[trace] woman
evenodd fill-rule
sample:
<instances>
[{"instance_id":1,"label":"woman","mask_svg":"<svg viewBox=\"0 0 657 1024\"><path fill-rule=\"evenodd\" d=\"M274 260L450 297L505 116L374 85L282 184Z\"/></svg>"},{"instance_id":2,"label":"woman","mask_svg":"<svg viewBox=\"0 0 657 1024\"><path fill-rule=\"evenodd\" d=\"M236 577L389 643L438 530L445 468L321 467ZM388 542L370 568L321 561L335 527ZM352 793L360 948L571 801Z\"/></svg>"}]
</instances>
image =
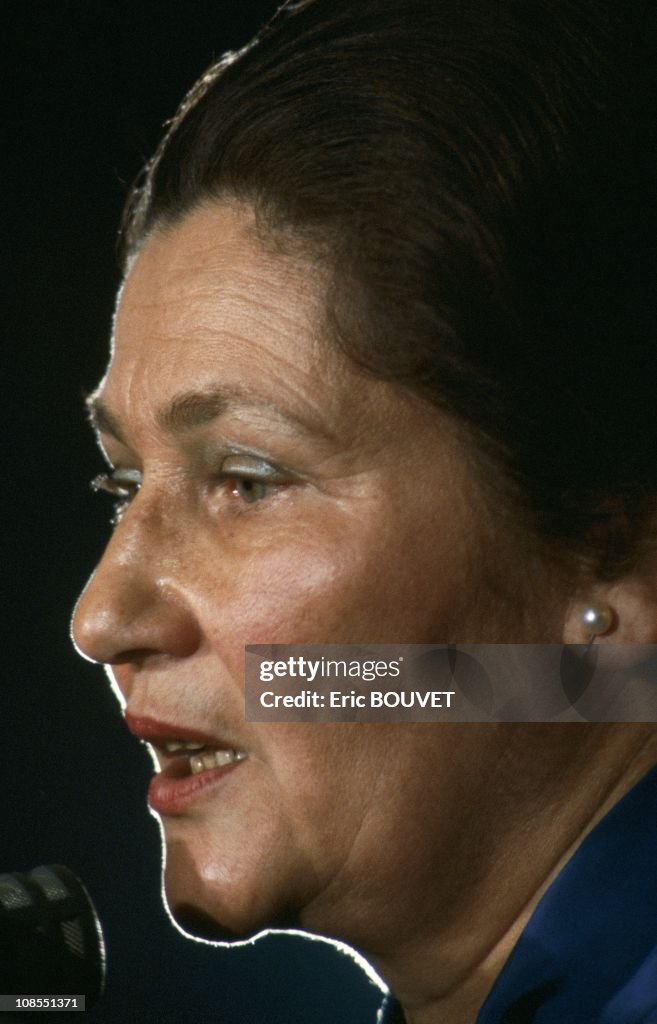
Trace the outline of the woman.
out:
<instances>
[{"instance_id":1,"label":"woman","mask_svg":"<svg viewBox=\"0 0 657 1024\"><path fill-rule=\"evenodd\" d=\"M119 297L110 366L89 406L111 469L96 484L118 498L116 531L76 610L73 635L82 654L109 666L132 732L152 744L159 766L148 795L165 828L167 898L173 915L189 929L214 938L245 937L269 925L296 926L348 942L365 954L389 984L409 1024L657 1020L656 898L646 878L657 843L654 826L657 733L653 725L258 724L244 721L244 643L657 643L655 416L653 394L654 226L644 93L650 79L639 6L565 0L497 5L426 0L309 0L285 5L252 45L213 66L188 95L135 193L125 222L126 277Z\"/></svg>"}]
</instances>

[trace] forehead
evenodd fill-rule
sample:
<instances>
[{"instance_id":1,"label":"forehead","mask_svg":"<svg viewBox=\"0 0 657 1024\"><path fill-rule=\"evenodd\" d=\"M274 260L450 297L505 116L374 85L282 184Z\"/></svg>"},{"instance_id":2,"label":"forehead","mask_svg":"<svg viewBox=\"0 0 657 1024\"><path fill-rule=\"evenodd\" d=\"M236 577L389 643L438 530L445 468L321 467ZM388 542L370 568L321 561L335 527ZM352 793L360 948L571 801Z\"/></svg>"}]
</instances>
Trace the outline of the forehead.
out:
<instances>
[{"instance_id":1,"label":"forehead","mask_svg":"<svg viewBox=\"0 0 657 1024\"><path fill-rule=\"evenodd\" d=\"M158 302L165 300L174 308L176 303L191 294L201 298L207 287L211 286L213 299L220 297L223 290L235 290L238 297L256 298L263 285L277 287L285 279L297 289L305 281L304 296L307 300L318 291L311 281L306 263L286 255L272 244L265 244L265 237L257 225L255 211L248 205L233 200L204 204L191 211L178 221L155 228L131 262L124 286L120 294L120 302L140 301L142 291L148 289Z\"/></svg>"},{"instance_id":2,"label":"forehead","mask_svg":"<svg viewBox=\"0 0 657 1024\"><path fill-rule=\"evenodd\" d=\"M313 433L349 443L356 438L379 441L407 425L414 433L430 419L433 430L437 412L394 385L366 376L323 335L325 282L318 264L262 244L256 229L255 216L248 207L219 203L195 210L177 224L152 233L135 259L119 296L109 369L97 392L104 408L135 432L159 422L161 410L185 392L222 393L240 399L242 405L280 411L289 422L302 423Z\"/></svg>"},{"instance_id":3,"label":"forehead","mask_svg":"<svg viewBox=\"0 0 657 1024\"><path fill-rule=\"evenodd\" d=\"M192 378L196 388L214 385L219 377L227 387L291 386L292 376L312 373L317 377L331 360L335 377L339 360L321 341L324 289L320 270L316 265L266 249L257 236L254 213L244 206L217 204L192 212L177 224L152 233L133 263L118 299L111 364L101 388L104 400L116 405L126 400L126 387L156 391L163 400L180 389L181 377Z\"/></svg>"}]
</instances>

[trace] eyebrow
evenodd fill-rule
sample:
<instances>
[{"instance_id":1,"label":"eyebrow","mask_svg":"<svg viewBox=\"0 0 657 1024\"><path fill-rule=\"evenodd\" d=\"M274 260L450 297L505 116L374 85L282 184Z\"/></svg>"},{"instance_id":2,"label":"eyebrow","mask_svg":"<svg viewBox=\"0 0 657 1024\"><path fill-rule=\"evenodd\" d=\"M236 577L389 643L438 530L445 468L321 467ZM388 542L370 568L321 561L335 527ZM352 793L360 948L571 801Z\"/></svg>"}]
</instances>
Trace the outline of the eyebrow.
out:
<instances>
[{"instance_id":1,"label":"eyebrow","mask_svg":"<svg viewBox=\"0 0 657 1024\"><path fill-rule=\"evenodd\" d=\"M90 423L95 432L111 435L125 445L125 443L118 420L111 412L102 400L97 392L94 392L85 398L85 405Z\"/></svg>"},{"instance_id":2,"label":"eyebrow","mask_svg":"<svg viewBox=\"0 0 657 1024\"><path fill-rule=\"evenodd\" d=\"M290 423L306 434L322 435L330 440L334 440L333 434L322 424L310 423L291 412L282 410L263 395L238 387L229 387L221 385L202 391L185 391L176 395L156 413L156 419L159 427L168 433L179 434L204 426L228 412L240 408L258 408L272 413L279 419ZM106 405L99 394L95 392L86 399L86 405L92 427L98 432L110 435L122 443L126 444L119 419Z\"/></svg>"}]
</instances>

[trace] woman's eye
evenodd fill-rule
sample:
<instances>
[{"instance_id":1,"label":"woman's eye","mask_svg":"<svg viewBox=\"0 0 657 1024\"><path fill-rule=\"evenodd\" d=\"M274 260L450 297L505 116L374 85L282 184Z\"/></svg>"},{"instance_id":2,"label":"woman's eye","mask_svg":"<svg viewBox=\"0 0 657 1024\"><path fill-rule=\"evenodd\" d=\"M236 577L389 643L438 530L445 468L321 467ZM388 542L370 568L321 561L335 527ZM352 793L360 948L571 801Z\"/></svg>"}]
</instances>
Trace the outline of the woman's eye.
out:
<instances>
[{"instance_id":1,"label":"woman's eye","mask_svg":"<svg viewBox=\"0 0 657 1024\"><path fill-rule=\"evenodd\" d=\"M231 495L243 502L252 505L264 500L289 481L288 477L268 463L258 459L235 455L227 458L222 462L220 477L227 485Z\"/></svg>"},{"instance_id":2,"label":"woman's eye","mask_svg":"<svg viewBox=\"0 0 657 1024\"><path fill-rule=\"evenodd\" d=\"M255 479L236 477L230 480L231 486L231 490L233 494L249 504L253 504L266 498L270 494L271 487L259 480Z\"/></svg>"},{"instance_id":3,"label":"woman's eye","mask_svg":"<svg viewBox=\"0 0 657 1024\"><path fill-rule=\"evenodd\" d=\"M142 479L140 471L136 470L128 470L114 469L109 472L100 474L91 481L93 491L107 493L115 499L113 521L114 525L120 520L128 505L139 491Z\"/></svg>"},{"instance_id":4,"label":"woman's eye","mask_svg":"<svg viewBox=\"0 0 657 1024\"><path fill-rule=\"evenodd\" d=\"M254 505L266 499L286 484L290 483L289 477L265 461L255 458L232 455L223 460L217 481L228 490L230 496L248 505ZM114 512L112 521L115 525L120 521L128 506L138 493L142 484L142 474L139 470L113 469L108 472L100 474L91 481L93 491L106 493L115 499Z\"/></svg>"}]
</instances>

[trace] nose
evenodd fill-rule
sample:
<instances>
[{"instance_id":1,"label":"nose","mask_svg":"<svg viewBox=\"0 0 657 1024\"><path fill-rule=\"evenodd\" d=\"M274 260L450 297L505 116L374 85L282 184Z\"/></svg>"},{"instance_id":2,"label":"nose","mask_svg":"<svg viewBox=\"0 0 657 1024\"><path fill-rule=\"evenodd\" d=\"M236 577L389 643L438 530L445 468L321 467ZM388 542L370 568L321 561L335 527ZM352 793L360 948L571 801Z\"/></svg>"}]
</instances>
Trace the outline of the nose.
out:
<instances>
[{"instance_id":1,"label":"nose","mask_svg":"<svg viewBox=\"0 0 657 1024\"><path fill-rule=\"evenodd\" d=\"M178 572L181 562L172 555L171 543L176 540L167 534L159 517L141 513L131 507L113 535L99 564L78 601L73 615L72 636L75 646L83 656L95 662L115 665L141 662L149 656L162 655L174 658L188 657L201 643L201 631Z\"/></svg>"}]
</instances>

